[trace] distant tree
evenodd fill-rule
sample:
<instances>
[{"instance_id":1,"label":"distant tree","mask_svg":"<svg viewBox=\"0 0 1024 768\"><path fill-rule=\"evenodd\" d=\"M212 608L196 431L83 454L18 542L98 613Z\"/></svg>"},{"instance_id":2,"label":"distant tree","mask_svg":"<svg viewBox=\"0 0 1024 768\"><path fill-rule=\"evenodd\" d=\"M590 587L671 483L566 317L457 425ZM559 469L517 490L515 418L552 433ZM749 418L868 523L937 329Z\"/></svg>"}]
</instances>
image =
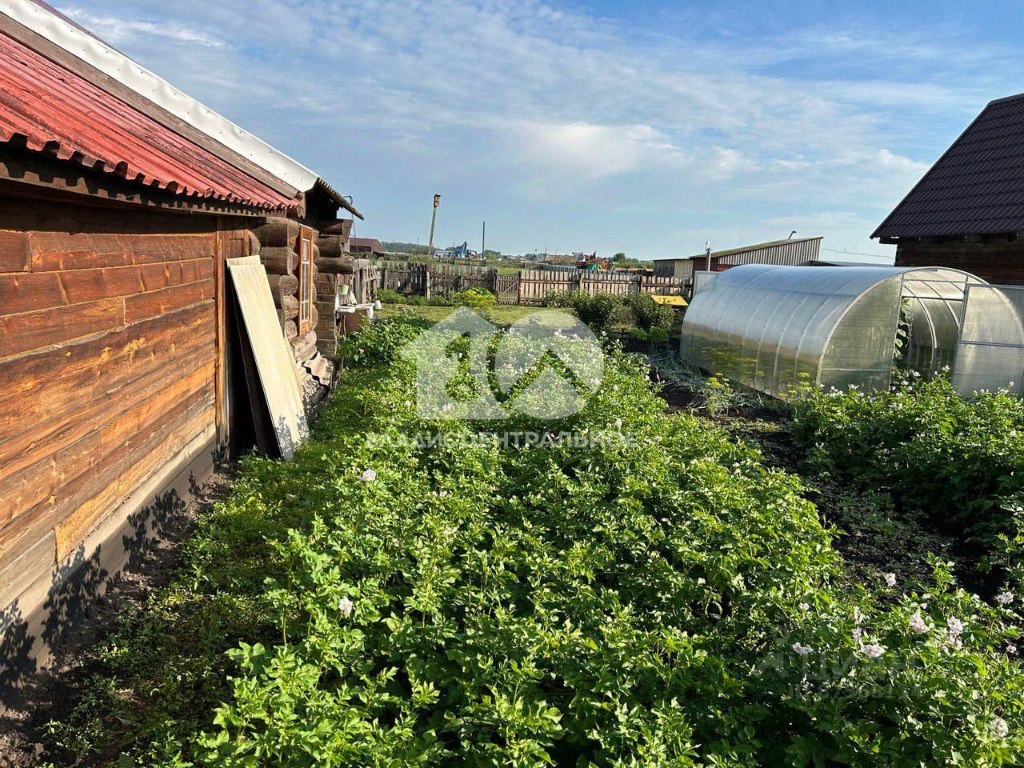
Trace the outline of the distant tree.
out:
<instances>
[{"instance_id":1,"label":"distant tree","mask_svg":"<svg viewBox=\"0 0 1024 768\"><path fill-rule=\"evenodd\" d=\"M428 251L428 246L419 244L399 241L383 241L382 244L386 251L396 253L419 254L426 254Z\"/></svg>"},{"instance_id":2,"label":"distant tree","mask_svg":"<svg viewBox=\"0 0 1024 768\"><path fill-rule=\"evenodd\" d=\"M625 262L627 257L625 252L619 252L614 255L612 260L615 262Z\"/></svg>"}]
</instances>

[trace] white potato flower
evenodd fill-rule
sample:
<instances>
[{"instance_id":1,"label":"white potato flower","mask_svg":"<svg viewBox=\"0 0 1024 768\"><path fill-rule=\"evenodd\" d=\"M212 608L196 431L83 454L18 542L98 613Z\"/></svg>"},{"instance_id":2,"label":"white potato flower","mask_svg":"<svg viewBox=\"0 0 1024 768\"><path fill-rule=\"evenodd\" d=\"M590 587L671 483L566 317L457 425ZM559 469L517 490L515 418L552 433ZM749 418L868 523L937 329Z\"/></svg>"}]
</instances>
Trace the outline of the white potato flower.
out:
<instances>
[{"instance_id":1,"label":"white potato flower","mask_svg":"<svg viewBox=\"0 0 1024 768\"><path fill-rule=\"evenodd\" d=\"M354 606L353 602L347 597L342 597L339 601L338 608L343 617L347 618L351 616Z\"/></svg>"},{"instance_id":2,"label":"white potato flower","mask_svg":"<svg viewBox=\"0 0 1024 768\"><path fill-rule=\"evenodd\" d=\"M862 646L862 651L867 658L879 658L888 650L883 646L879 644L866 644Z\"/></svg>"}]
</instances>

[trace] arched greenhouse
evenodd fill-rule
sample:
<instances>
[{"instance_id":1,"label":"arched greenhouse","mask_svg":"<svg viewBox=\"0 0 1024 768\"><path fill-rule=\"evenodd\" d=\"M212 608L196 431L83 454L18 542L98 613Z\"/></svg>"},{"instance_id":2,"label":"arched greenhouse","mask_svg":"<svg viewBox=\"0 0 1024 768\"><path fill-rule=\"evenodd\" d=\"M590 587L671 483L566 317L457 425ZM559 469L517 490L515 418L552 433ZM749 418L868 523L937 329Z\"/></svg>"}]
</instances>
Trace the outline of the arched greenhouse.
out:
<instances>
[{"instance_id":1,"label":"arched greenhouse","mask_svg":"<svg viewBox=\"0 0 1024 768\"><path fill-rule=\"evenodd\" d=\"M683 321L681 350L683 357L706 369L772 395L783 398L788 388L802 382L829 387L885 388L889 384L895 362L926 375L953 364L957 346L962 305L968 285L987 285L982 279L955 269L857 266L827 267L744 265L720 273L692 299Z\"/></svg>"},{"instance_id":2,"label":"arched greenhouse","mask_svg":"<svg viewBox=\"0 0 1024 768\"><path fill-rule=\"evenodd\" d=\"M984 284L970 286L966 296L953 382L961 393L967 394L984 389L1007 388L1018 396L1024 394L1024 286L1000 286Z\"/></svg>"}]
</instances>

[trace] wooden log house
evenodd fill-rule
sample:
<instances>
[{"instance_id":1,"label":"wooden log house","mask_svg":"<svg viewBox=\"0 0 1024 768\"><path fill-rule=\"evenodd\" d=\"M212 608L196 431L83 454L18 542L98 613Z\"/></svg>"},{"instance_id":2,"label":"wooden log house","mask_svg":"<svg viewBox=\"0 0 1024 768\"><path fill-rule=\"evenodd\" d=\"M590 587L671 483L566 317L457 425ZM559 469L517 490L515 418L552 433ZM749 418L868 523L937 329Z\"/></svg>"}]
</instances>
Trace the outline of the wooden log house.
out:
<instances>
[{"instance_id":1,"label":"wooden log house","mask_svg":"<svg viewBox=\"0 0 1024 768\"><path fill-rule=\"evenodd\" d=\"M169 85L43 4L30 0L0 4L0 612L0 703L8 703L27 673L39 665L123 566L144 551L170 511L185 504L222 455L250 447L254 421L238 354L224 260L259 253L265 263L281 326L304 377L309 402L322 395L330 379L335 336L333 284L318 275L337 273L351 224L337 218L340 209L361 218L357 210L319 176ZM329 242L337 250L324 259L319 250Z\"/></svg>"}]
</instances>

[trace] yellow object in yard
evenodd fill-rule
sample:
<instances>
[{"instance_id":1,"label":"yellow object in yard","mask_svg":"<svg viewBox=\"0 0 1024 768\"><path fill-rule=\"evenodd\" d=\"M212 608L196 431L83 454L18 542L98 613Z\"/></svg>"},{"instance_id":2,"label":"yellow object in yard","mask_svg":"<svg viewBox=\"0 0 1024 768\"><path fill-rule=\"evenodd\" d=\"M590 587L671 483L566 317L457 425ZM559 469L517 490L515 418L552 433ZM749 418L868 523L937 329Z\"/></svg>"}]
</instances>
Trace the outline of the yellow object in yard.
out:
<instances>
[{"instance_id":1,"label":"yellow object in yard","mask_svg":"<svg viewBox=\"0 0 1024 768\"><path fill-rule=\"evenodd\" d=\"M682 296L674 295L652 295L653 300L657 303L675 307L687 307L687 302Z\"/></svg>"}]
</instances>

